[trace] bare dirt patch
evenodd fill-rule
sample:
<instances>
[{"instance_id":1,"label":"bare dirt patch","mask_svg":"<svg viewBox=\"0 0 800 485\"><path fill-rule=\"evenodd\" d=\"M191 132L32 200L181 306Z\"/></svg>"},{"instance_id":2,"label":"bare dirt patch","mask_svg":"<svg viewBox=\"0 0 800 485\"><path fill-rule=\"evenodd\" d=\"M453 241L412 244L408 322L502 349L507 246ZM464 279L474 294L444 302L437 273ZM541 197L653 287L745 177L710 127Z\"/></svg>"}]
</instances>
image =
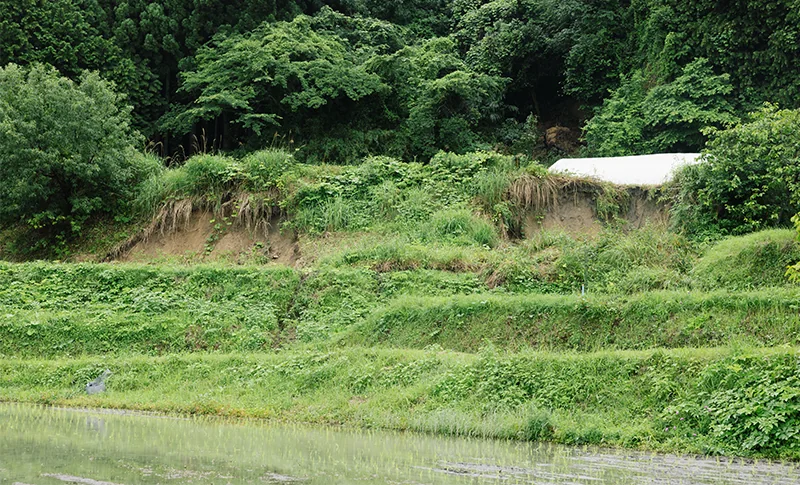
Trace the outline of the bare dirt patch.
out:
<instances>
[{"instance_id":1,"label":"bare dirt patch","mask_svg":"<svg viewBox=\"0 0 800 485\"><path fill-rule=\"evenodd\" d=\"M557 232L564 232L572 236L595 236L603 229L605 222L601 220L597 213L595 195L589 192L578 191L570 193L562 192L556 198L554 202L539 210L532 210L525 214L523 227L524 237L529 238L542 231ZM617 222L623 222L626 227L632 229L637 229L649 224L667 225L669 217L668 207L649 196L646 190L635 188L627 189L628 195L627 207L617 215Z\"/></svg>"},{"instance_id":2,"label":"bare dirt patch","mask_svg":"<svg viewBox=\"0 0 800 485\"><path fill-rule=\"evenodd\" d=\"M222 261L239 264L249 263L276 264L295 266L300 255L299 247L296 235L290 231L281 232L280 227L281 221L280 217L271 217L269 221L256 227L220 224L211 211L197 210L191 213L184 222L163 231L155 231L147 237L138 238L124 251L113 259L128 262L143 262L168 259L178 259L184 262L199 262Z\"/></svg>"},{"instance_id":3,"label":"bare dirt patch","mask_svg":"<svg viewBox=\"0 0 800 485\"><path fill-rule=\"evenodd\" d=\"M205 247L214 230L213 224L209 221L213 219L212 213L205 211L194 211L186 223L177 225L173 230L157 233L136 243L120 260L139 262L162 258L179 256L188 259L198 259L204 255Z\"/></svg>"}]
</instances>

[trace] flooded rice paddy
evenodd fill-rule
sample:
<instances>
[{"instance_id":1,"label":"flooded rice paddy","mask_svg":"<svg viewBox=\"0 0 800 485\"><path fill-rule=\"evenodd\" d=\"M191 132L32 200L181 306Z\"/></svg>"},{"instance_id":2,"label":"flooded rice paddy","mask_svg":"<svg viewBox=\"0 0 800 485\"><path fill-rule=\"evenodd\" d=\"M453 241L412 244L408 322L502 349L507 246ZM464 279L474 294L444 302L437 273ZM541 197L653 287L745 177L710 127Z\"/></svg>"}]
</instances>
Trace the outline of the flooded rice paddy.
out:
<instances>
[{"instance_id":1,"label":"flooded rice paddy","mask_svg":"<svg viewBox=\"0 0 800 485\"><path fill-rule=\"evenodd\" d=\"M58 485L71 484L100 485L169 484L267 484L271 483L334 484L697 484L721 485L800 484L800 470L795 464L693 458L625 451L570 448L550 445L487 440L446 438L408 433L357 431L208 419L185 419L89 410L58 409L12 404L0 404L0 483L12 485Z\"/></svg>"}]
</instances>

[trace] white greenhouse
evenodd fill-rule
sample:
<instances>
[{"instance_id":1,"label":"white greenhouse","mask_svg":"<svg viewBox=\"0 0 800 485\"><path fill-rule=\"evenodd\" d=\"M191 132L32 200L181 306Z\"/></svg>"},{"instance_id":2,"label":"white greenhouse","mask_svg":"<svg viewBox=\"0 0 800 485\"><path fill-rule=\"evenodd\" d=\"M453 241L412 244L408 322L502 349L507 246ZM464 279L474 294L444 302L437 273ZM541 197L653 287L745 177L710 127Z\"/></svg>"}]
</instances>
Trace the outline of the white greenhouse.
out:
<instances>
[{"instance_id":1,"label":"white greenhouse","mask_svg":"<svg viewBox=\"0 0 800 485\"><path fill-rule=\"evenodd\" d=\"M676 169L682 166L699 163L702 155L698 153L674 153L672 154L659 154L632 156L596 158L581 158L561 159L549 168L550 172L589 177L621 185L646 186L654 186L661 185L671 180Z\"/></svg>"}]
</instances>

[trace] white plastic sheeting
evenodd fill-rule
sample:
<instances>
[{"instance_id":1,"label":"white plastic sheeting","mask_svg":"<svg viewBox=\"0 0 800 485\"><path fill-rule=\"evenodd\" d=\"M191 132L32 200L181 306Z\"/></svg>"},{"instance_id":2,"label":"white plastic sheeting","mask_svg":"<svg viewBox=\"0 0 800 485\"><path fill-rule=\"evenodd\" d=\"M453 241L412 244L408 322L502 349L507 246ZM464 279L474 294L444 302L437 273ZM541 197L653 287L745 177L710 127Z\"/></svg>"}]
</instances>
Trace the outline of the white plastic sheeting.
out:
<instances>
[{"instance_id":1,"label":"white plastic sheeting","mask_svg":"<svg viewBox=\"0 0 800 485\"><path fill-rule=\"evenodd\" d=\"M586 176L622 185L649 185L660 185L672 179L674 172L677 168L685 165L699 163L701 154L695 153L676 153L674 154L659 154L617 157L595 158L576 158L559 160L548 170L555 173L565 173L580 176Z\"/></svg>"}]
</instances>

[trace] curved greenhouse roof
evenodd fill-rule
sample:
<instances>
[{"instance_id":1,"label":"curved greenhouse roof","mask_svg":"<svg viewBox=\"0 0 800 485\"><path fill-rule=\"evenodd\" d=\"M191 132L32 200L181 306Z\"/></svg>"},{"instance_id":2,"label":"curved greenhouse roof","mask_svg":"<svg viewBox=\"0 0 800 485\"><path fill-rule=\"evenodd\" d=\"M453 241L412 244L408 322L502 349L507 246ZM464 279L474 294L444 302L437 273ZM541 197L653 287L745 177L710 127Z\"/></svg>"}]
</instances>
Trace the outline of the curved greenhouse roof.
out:
<instances>
[{"instance_id":1,"label":"curved greenhouse roof","mask_svg":"<svg viewBox=\"0 0 800 485\"><path fill-rule=\"evenodd\" d=\"M564 173L595 178L600 180L622 185L660 185L672 179L675 169L685 165L699 163L701 154L697 153L672 153L670 154L659 154L617 157L560 159L548 169L554 173Z\"/></svg>"}]
</instances>

